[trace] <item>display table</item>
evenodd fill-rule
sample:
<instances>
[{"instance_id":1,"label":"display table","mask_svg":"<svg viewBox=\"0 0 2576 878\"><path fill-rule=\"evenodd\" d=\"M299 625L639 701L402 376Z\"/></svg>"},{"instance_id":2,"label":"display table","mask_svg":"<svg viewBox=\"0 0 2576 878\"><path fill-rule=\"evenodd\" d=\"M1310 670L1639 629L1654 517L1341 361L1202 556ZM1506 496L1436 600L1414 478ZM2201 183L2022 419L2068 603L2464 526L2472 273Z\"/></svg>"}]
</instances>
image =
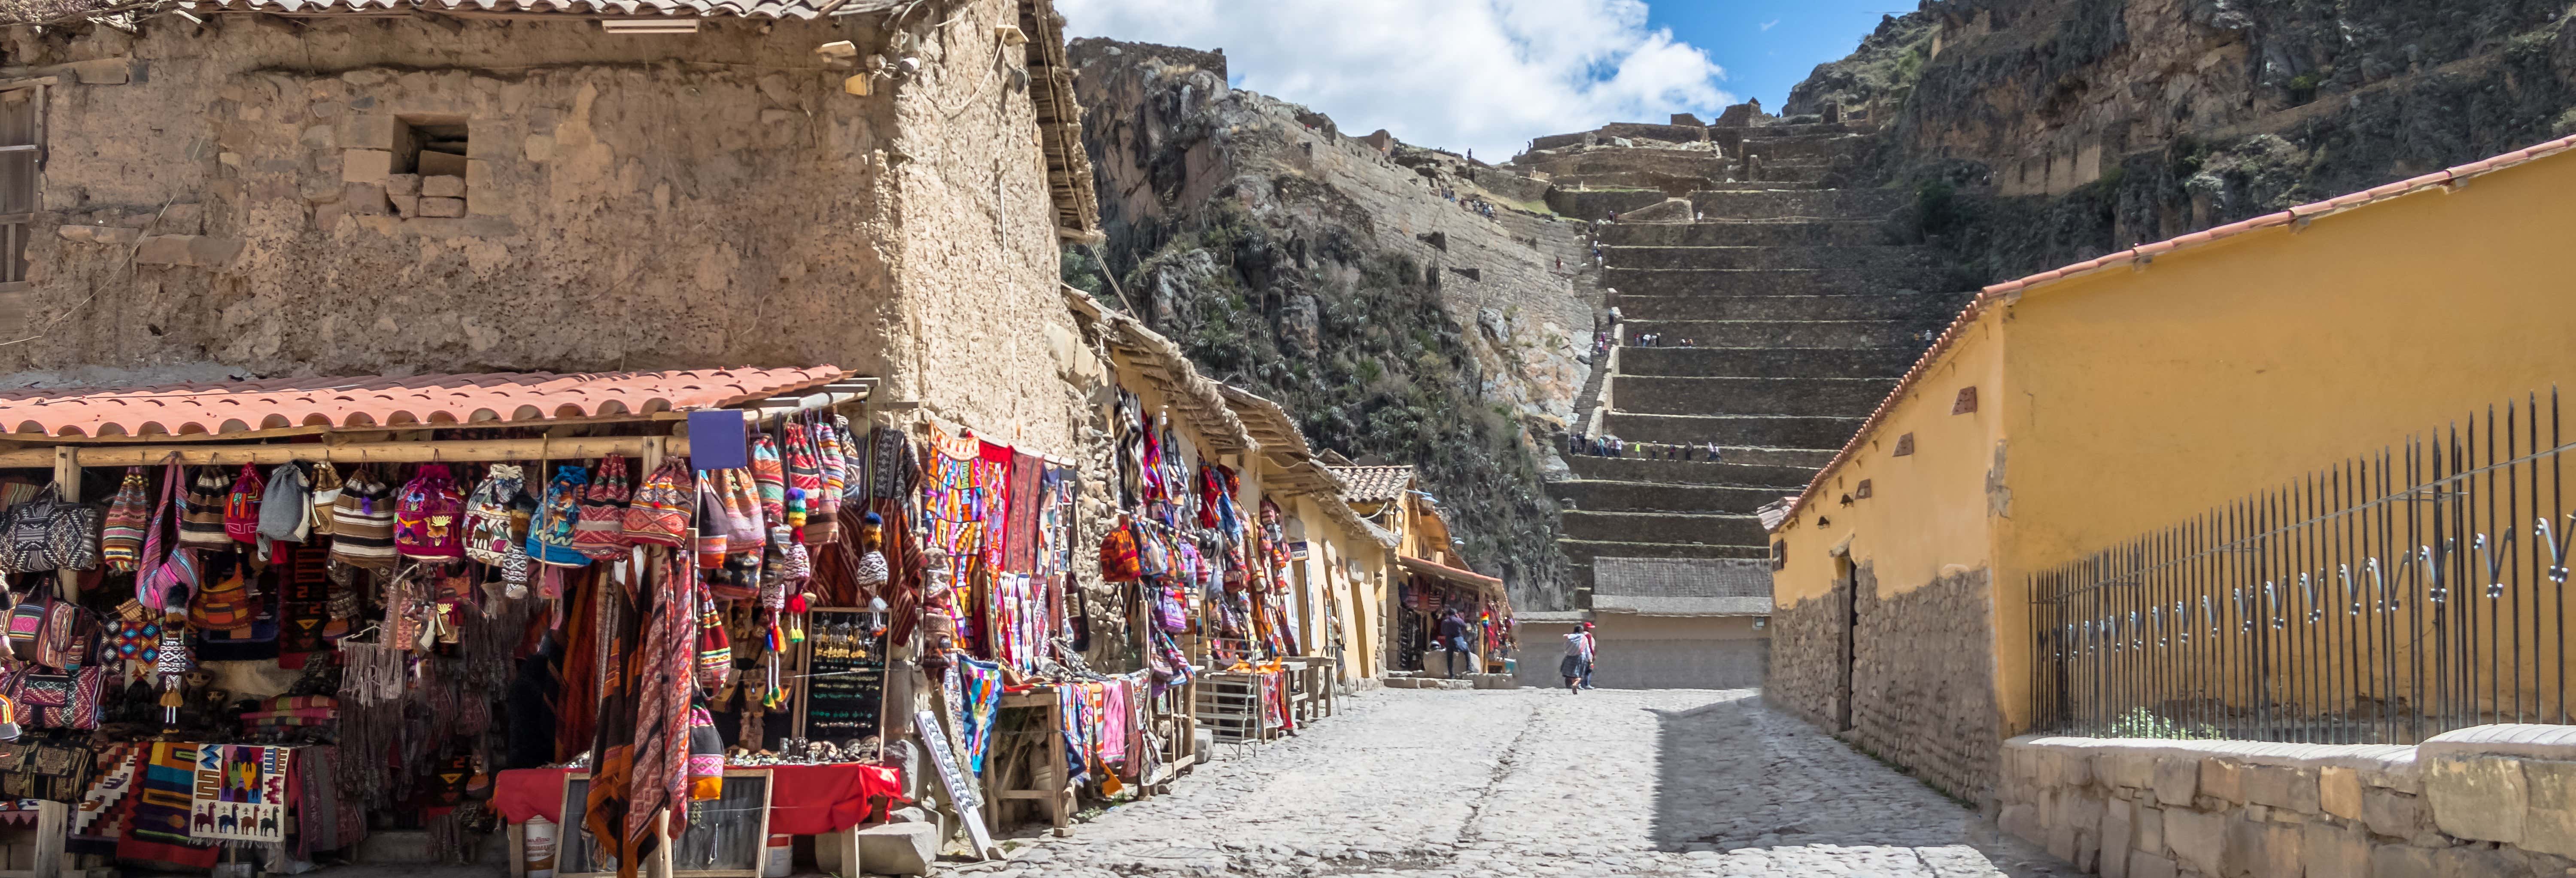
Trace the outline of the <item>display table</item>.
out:
<instances>
[{"instance_id":1,"label":"display table","mask_svg":"<svg viewBox=\"0 0 2576 878\"><path fill-rule=\"evenodd\" d=\"M897 769L863 763L749 765L744 767L772 771L769 830L772 835L824 835L853 827L867 820L883 801L888 808L908 803ZM543 768L502 771L496 777L492 807L513 825L539 815L560 824L566 776L583 769Z\"/></svg>"}]
</instances>

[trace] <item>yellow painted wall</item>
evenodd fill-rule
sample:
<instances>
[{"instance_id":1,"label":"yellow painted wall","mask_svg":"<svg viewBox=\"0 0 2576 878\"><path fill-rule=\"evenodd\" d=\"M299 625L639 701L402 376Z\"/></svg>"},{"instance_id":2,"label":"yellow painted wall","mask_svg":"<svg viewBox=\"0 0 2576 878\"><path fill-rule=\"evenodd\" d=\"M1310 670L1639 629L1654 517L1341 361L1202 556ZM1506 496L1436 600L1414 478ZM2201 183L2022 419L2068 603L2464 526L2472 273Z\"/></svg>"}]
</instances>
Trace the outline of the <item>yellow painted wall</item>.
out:
<instances>
[{"instance_id":1,"label":"yellow painted wall","mask_svg":"<svg viewBox=\"0 0 2576 878\"><path fill-rule=\"evenodd\" d=\"M2333 464L2576 377L2576 347L2566 340L2576 316L2565 259L2567 230L2576 227L2576 155L2563 153L2472 179L2463 189L2419 192L2293 227L2260 230L2169 256L2140 270L2117 269L2035 289L2007 308L2006 423L2015 436L2009 458L2014 513L2002 531L1998 605L2012 611L2027 606L2027 576ZM2025 718L2026 696L2003 699L2009 718ZM2027 691L2025 674L2000 680L2009 694ZM2006 652L2028 653L2018 636Z\"/></svg>"},{"instance_id":2,"label":"yellow painted wall","mask_svg":"<svg viewBox=\"0 0 2576 878\"><path fill-rule=\"evenodd\" d=\"M1963 343L1945 353L1853 459L1828 475L1825 489L1775 537L1788 541L1788 567L1775 576L1775 599L1784 609L1828 591L1835 568L1827 550L1849 537L1854 562L1875 565L1882 595L1903 593L1951 567L1993 563L1997 693L2007 735L2029 723L2029 576L2497 404L2576 378L2575 303L2564 262L2566 230L2576 227L2576 154L2562 153L2475 178L2464 187L2411 194L2293 226L2247 232L2134 267L2119 267L2037 287L1982 314ZM1959 385L1980 385L1980 412L1972 417L1947 414ZM2000 466L2009 503L1991 516L1987 472ZM1844 508L1838 500L1866 478L1877 496ZM1896 459L1887 453L1907 431L1916 434L1916 455Z\"/></svg>"},{"instance_id":3,"label":"yellow painted wall","mask_svg":"<svg viewBox=\"0 0 2576 878\"><path fill-rule=\"evenodd\" d=\"M1991 551L1986 483L2001 430L2000 415L1993 403L2002 363L1997 322L1985 319L1969 329L1961 342L1921 380L1849 461L1828 476L1818 495L1773 537L1786 543L1787 565L1774 574L1775 606L1783 609L1825 595L1833 585L1836 567L1830 551L1847 541L1854 563L1876 565L1880 597L1893 597L1927 584L1946 569L1972 570L1989 565ZM1976 385L1980 402L1976 412L1952 415L1959 389ZM1842 506L1841 497L1855 494L1863 480L1870 481L1871 496ZM1899 436L1914 436L1914 454L1895 457Z\"/></svg>"}]
</instances>

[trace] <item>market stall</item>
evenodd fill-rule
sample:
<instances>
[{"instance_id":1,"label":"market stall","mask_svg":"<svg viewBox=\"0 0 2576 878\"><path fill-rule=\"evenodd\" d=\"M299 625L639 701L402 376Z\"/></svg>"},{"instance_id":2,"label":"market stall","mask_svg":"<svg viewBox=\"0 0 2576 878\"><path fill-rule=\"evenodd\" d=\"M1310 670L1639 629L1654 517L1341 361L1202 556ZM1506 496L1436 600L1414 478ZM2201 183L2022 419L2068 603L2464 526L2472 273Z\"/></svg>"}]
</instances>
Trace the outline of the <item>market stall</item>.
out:
<instances>
[{"instance_id":1,"label":"market stall","mask_svg":"<svg viewBox=\"0 0 2576 878\"><path fill-rule=\"evenodd\" d=\"M1509 673L1507 666L1514 645L1513 614L1500 579L1418 558L1398 555L1398 566L1407 574L1398 584L1396 623L1399 667L1445 674L1451 661L1465 662L1459 673ZM1464 625L1467 650L1462 653L1440 636L1444 622L1453 612Z\"/></svg>"}]
</instances>

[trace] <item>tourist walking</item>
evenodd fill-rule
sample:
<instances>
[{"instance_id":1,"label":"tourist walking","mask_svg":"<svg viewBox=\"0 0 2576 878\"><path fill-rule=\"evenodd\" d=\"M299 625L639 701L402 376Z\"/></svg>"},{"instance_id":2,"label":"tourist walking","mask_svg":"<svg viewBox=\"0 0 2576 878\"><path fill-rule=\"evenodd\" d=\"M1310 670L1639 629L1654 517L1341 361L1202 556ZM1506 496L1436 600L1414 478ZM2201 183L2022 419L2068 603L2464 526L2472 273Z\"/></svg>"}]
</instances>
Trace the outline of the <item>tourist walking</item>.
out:
<instances>
[{"instance_id":1,"label":"tourist walking","mask_svg":"<svg viewBox=\"0 0 2576 878\"><path fill-rule=\"evenodd\" d=\"M1580 623L1578 630L1564 635L1566 640L1565 653L1560 662L1560 675L1564 677L1569 691L1578 694L1582 688L1591 688L1588 682L1594 658L1593 624L1587 621Z\"/></svg>"}]
</instances>

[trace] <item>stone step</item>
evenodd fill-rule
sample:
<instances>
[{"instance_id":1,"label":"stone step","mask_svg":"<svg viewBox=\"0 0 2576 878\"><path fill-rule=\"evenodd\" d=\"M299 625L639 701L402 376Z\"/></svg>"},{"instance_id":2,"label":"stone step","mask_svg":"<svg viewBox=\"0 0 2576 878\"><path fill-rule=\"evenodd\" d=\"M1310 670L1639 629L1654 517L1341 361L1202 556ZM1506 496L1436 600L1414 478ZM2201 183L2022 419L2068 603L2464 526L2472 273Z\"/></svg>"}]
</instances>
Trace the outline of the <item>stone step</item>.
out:
<instances>
[{"instance_id":1,"label":"stone step","mask_svg":"<svg viewBox=\"0 0 2576 878\"><path fill-rule=\"evenodd\" d=\"M1776 486L1795 494L1795 487L1807 484L1818 469L1832 457L1834 450L1778 449L1722 446L1722 462L1666 460L1631 457L1610 458L1587 455L1568 455L1564 457L1572 472L1581 479L1688 484Z\"/></svg>"},{"instance_id":2,"label":"stone step","mask_svg":"<svg viewBox=\"0 0 2576 878\"><path fill-rule=\"evenodd\" d=\"M1626 336L1632 346L1641 334L1660 334L1663 345L1674 346L1686 338L1699 346L1742 348L1775 347L1821 348L1849 348L1914 347L1924 343L1912 322L1885 320L1838 320L1834 321L1758 320L1724 321L1626 320Z\"/></svg>"},{"instance_id":3,"label":"stone step","mask_svg":"<svg viewBox=\"0 0 2576 878\"><path fill-rule=\"evenodd\" d=\"M1632 172L1651 172L1712 175L1722 179L1737 162L1733 157L1711 150L1597 148L1538 157L1512 163L1512 170L1546 172L1560 185L1592 175Z\"/></svg>"},{"instance_id":4,"label":"stone step","mask_svg":"<svg viewBox=\"0 0 2576 878\"><path fill-rule=\"evenodd\" d=\"M1563 539L1724 546L1758 545L1764 542L1764 532L1753 514L1609 512L1571 510L1558 513Z\"/></svg>"},{"instance_id":5,"label":"stone step","mask_svg":"<svg viewBox=\"0 0 2576 878\"><path fill-rule=\"evenodd\" d=\"M1603 271L1603 284L1626 295L1854 295L1877 294L1911 295L1946 290L1956 285L1945 270L1912 267L1875 269L1849 268L1799 269L1646 269L1611 265Z\"/></svg>"},{"instance_id":6,"label":"stone step","mask_svg":"<svg viewBox=\"0 0 2576 878\"><path fill-rule=\"evenodd\" d=\"M1794 191L1697 192L1691 195L1698 212L1710 220L1796 218L1834 219L1884 218L1911 204L1912 193L1893 189L1832 189L1828 190Z\"/></svg>"},{"instance_id":7,"label":"stone step","mask_svg":"<svg viewBox=\"0 0 2576 878\"><path fill-rule=\"evenodd\" d=\"M1603 219L1613 212L1629 212L1664 201L1669 196L1661 189L1598 189L1576 190L1559 183L1544 196L1547 206L1560 215L1579 220Z\"/></svg>"},{"instance_id":8,"label":"stone step","mask_svg":"<svg viewBox=\"0 0 2576 878\"><path fill-rule=\"evenodd\" d=\"M1611 246L1846 246L1891 244L1896 233L1884 219L1858 219L1854 220L1697 222L1685 224L1618 223L1601 225L1598 233L1603 244Z\"/></svg>"},{"instance_id":9,"label":"stone step","mask_svg":"<svg viewBox=\"0 0 2576 878\"><path fill-rule=\"evenodd\" d=\"M1756 415L1864 417L1895 387L1895 378L1826 378L1656 377L1615 375L1610 385L1614 413L1684 415Z\"/></svg>"},{"instance_id":10,"label":"stone step","mask_svg":"<svg viewBox=\"0 0 2576 878\"><path fill-rule=\"evenodd\" d=\"M1725 545L1690 543L1661 543L1568 539L1560 538L1557 545L1577 567L1578 581L1589 582L1589 563L1595 558L1764 558L1770 554L1766 544Z\"/></svg>"},{"instance_id":11,"label":"stone step","mask_svg":"<svg viewBox=\"0 0 2576 878\"><path fill-rule=\"evenodd\" d=\"M1576 510L1602 512L1708 512L1751 515L1762 506L1798 492L1803 486L1682 485L1581 479L1554 481L1546 486L1549 494L1562 502L1571 502Z\"/></svg>"},{"instance_id":12,"label":"stone step","mask_svg":"<svg viewBox=\"0 0 2576 878\"><path fill-rule=\"evenodd\" d=\"M1841 448L1859 428L1864 417L1642 414L1612 410L1603 414L1606 432L1633 441L1683 443L1716 441L1722 446L1740 446L1831 451Z\"/></svg>"},{"instance_id":13,"label":"stone step","mask_svg":"<svg viewBox=\"0 0 2576 878\"><path fill-rule=\"evenodd\" d=\"M1920 356L1914 348L1652 348L1630 347L1620 350L1620 367L1624 374L1643 376L1776 378L1799 377L1848 378L1891 378L1899 376Z\"/></svg>"},{"instance_id":14,"label":"stone step","mask_svg":"<svg viewBox=\"0 0 2576 878\"><path fill-rule=\"evenodd\" d=\"M1703 246L1619 245L1602 248L1609 264L1622 268L1655 269L1880 269L1927 268L1937 264L1931 252L1923 247L1899 245L1821 246Z\"/></svg>"},{"instance_id":15,"label":"stone step","mask_svg":"<svg viewBox=\"0 0 2576 878\"><path fill-rule=\"evenodd\" d=\"M1617 303L1627 321L1688 320L1892 320L1911 324L1931 320L1945 320L1955 315L1951 297L1932 295L1743 296L1670 295L1660 296L1623 294Z\"/></svg>"}]
</instances>

